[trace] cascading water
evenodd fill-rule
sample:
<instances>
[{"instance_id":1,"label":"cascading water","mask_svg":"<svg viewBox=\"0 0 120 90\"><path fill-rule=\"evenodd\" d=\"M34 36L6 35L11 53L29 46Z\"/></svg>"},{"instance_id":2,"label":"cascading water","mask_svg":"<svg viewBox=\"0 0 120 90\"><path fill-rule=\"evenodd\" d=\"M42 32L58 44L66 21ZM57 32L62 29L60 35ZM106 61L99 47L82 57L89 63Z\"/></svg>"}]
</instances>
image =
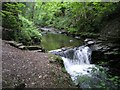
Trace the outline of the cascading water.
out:
<instances>
[{"instance_id":1,"label":"cascading water","mask_svg":"<svg viewBox=\"0 0 120 90\"><path fill-rule=\"evenodd\" d=\"M77 77L82 75L86 75L90 76L90 73L89 72L93 69L91 68L96 66L92 64L90 64L92 51L91 50L89 47L86 46L82 46L80 47L76 49L76 48L69 50L68 50L64 52L64 56L62 56L62 60L63 58L65 68L69 74L70 74L72 79L76 85L78 84Z\"/></svg>"},{"instance_id":2,"label":"cascading water","mask_svg":"<svg viewBox=\"0 0 120 90\"><path fill-rule=\"evenodd\" d=\"M96 66L95 64L90 64L91 60L91 58L92 50L87 46L79 46L81 47L77 47L72 49L62 50L62 49L50 51L51 53L61 56L63 60L66 71L70 74L71 78L75 84L76 85L84 90L86 88L102 88L109 87L114 88L116 87L113 83L108 80L107 79L107 74L100 70L104 70L104 68L100 66Z\"/></svg>"}]
</instances>

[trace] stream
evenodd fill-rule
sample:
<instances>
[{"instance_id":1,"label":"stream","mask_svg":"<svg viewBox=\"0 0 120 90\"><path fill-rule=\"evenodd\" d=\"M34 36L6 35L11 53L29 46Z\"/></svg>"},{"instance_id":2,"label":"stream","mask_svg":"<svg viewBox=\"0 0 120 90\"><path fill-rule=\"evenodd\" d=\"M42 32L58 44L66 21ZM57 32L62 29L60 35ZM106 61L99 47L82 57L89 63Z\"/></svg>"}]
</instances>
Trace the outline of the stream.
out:
<instances>
[{"instance_id":1,"label":"stream","mask_svg":"<svg viewBox=\"0 0 120 90\"><path fill-rule=\"evenodd\" d=\"M51 53L61 56L63 60L64 66L66 70L70 75L73 82L76 86L83 89L88 88L114 88L116 87L111 81L107 79L107 75L105 71L103 70L106 69L101 66L99 66L95 64L91 64L92 60L91 62L92 49L89 47L85 45L84 45L77 47L65 50L66 51L52 50Z\"/></svg>"},{"instance_id":2,"label":"stream","mask_svg":"<svg viewBox=\"0 0 120 90\"><path fill-rule=\"evenodd\" d=\"M80 88L102 88L109 87L114 88L114 86L111 82L106 79L107 77L106 73L100 71L104 69L103 67L99 67L99 69L95 64L91 64L92 60L91 62L92 49L89 47L83 44L82 39L81 41L69 36L63 35L65 34L51 33L46 33L48 34L44 34L42 38L42 44L46 50L51 51L49 52L60 56L63 60L64 65L67 72L70 74L71 78L75 85L79 87ZM62 50L62 48L68 48L66 47L71 47L68 49Z\"/></svg>"}]
</instances>

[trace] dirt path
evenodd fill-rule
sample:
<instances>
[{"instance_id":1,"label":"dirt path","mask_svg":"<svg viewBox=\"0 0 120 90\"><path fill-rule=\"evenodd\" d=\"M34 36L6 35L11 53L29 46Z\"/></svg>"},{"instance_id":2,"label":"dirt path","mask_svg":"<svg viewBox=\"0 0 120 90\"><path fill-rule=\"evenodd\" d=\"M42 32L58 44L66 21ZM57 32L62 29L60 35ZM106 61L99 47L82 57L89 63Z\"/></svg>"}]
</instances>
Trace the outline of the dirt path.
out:
<instances>
[{"instance_id":1,"label":"dirt path","mask_svg":"<svg viewBox=\"0 0 120 90\"><path fill-rule=\"evenodd\" d=\"M2 41L2 80L3 87L7 88L16 87L14 86L18 85L22 83L25 84L28 89L28 87L33 88L67 88L74 87L70 81L69 79L69 75L67 74L62 72L61 67L57 64L50 64L49 61L48 54L46 53L35 52L27 51L20 50L7 44L5 41Z\"/></svg>"}]
</instances>

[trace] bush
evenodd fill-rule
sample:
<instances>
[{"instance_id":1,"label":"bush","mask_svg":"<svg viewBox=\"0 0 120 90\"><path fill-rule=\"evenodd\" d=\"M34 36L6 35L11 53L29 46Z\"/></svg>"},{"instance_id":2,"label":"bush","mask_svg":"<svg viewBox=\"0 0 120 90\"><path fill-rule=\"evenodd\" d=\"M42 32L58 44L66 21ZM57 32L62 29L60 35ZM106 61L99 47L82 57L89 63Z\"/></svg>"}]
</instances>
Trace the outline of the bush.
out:
<instances>
[{"instance_id":1,"label":"bush","mask_svg":"<svg viewBox=\"0 0 120 90\"><path fill-rule=\"evenodd\" d=\"M23 42L22 43L27 45L36 44L40 44L41 38L41 34L38 30L34 25L33 22L30 21L24 17L20 15L19 14L19 18L22 23L21 29L16 38L19 42Z\"/></svg>"},{"instance_id":2,"label":"bush","mask_svg":"<svg viewBox=\"0 0 120 90\"><path fill-rule=\"evenodd\" d=\"M4 39L11 40L15 40L16 34L16 33L19 29L21 25L21 22L19 21L18 14L22 13L21 12L20 8L24 8L26 6L24 4L15 2L2 2L2 9L0 15L1 13L2 19L2 27L9 29L6 31L7 30L3 30L2 34L3 33L2 39L3 38Z\"/></svg>"}]
</instances>

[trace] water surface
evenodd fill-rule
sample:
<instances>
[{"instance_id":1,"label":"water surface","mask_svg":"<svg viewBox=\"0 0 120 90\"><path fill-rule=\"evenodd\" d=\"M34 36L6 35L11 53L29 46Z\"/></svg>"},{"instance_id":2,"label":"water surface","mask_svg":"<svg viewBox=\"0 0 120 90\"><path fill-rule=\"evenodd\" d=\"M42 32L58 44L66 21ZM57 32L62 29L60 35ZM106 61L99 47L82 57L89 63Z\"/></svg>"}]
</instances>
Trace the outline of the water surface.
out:
<instances>
[{"instance_id":1,"label":"water surface","mask_svg":"<svg viewBox=\"0 0 120 90\"><path fill-rule=\"evenodd\" d=\"M42 45L47 51L48 49L48 51L57 49L65 47L72 47L79 46L83 43L82 42L81 40L78 40L72 37L61 34L57 34L49 33L42 36Z\"/></svg>"}]
</instances>

